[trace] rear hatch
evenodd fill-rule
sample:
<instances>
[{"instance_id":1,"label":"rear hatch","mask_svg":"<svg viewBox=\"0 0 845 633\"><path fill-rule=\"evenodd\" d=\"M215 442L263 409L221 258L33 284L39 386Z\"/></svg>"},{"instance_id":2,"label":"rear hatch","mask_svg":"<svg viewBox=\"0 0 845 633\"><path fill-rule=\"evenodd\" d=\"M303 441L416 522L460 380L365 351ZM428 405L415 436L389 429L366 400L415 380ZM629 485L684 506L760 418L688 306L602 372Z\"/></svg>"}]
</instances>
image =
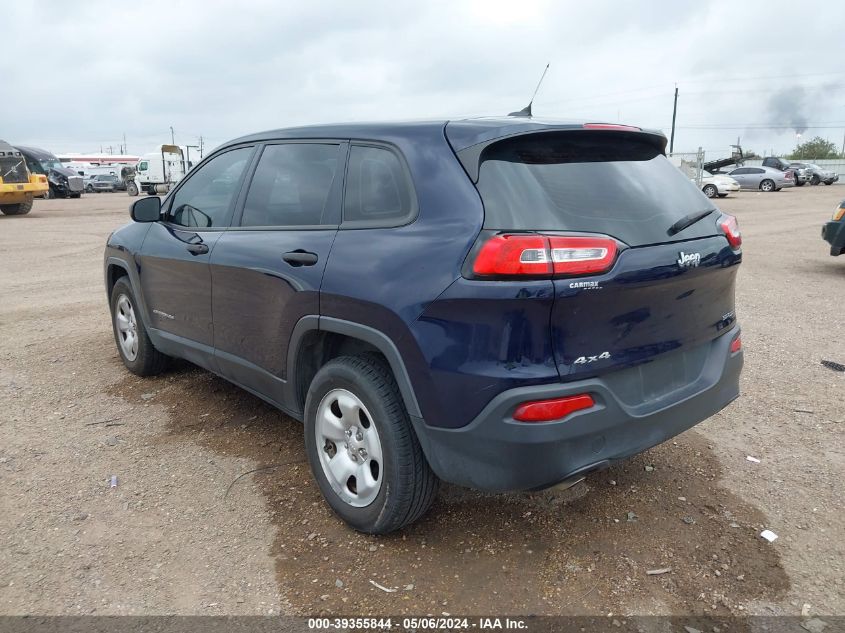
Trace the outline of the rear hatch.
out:
<instances>
[{"instance_id":1,"label":"rear hatch","mask_svg":"<svg viewBox=\"0 0 845 633\"><path fill-rule=\"evenodd\" d=\"M609 129L544 132L519 135L490 144L480 153L477 186L485 207L484 230L474 253L477 277L490 274L551 276L555 295L550 322L550 336L561 381L595 376L649 363L636 371L643 397L655 397L695 380L703 368L711 342L734 324L734 281L741 254L735 220L721 213L663 154L664 139L658 135ZM521 244L518 269L496 269L484 244L498 241L504 245Z\"/></svg>"}]
</instances>

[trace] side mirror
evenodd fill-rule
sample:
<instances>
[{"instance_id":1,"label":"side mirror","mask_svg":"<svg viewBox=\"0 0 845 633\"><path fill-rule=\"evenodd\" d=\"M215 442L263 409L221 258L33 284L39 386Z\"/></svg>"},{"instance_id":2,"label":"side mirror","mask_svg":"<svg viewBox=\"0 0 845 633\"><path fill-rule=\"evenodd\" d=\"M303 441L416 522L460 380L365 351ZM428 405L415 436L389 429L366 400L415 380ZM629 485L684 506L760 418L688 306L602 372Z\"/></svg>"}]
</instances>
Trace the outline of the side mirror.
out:
<instances>
[{"instance_id":1,"label":"side mirror","mask_svg":"<svg viewBox=\"0 0 845 633\"><path fill-rule=\"evenodd\" d=\"M161 199L157 196L151 196L134 201L130 208L130 215L133 221L138 222L155 222L160 219L161 211Z\"/></svg>"}]
</instances>

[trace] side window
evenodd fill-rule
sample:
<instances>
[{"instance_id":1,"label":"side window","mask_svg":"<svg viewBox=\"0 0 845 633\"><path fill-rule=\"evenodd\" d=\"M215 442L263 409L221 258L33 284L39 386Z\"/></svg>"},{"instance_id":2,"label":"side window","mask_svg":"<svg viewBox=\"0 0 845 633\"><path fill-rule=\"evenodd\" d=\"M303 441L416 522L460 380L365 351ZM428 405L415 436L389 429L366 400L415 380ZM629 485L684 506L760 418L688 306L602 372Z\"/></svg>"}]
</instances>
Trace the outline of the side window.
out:
<instances>
[{"instance_id":1,"label":"side window","mask_svg":"<svg viewBox=\"0 0 845 633\"><path fill-rule=\"evenodd\" d=\"M337 168L340 145L302 143L267 145L262 154L252 179L245 203L240 226L304 226L321 224Z\"/></svg>"},{"instance_id":2,"label":"side window","mask_svg":"<svg viewBox=\"0 0 845 633\"><path fill-rule=\"evenodd\" d=\"M353 145L350 149L343 214L344 223L353 222L381 223L390 224L409 219L413 205L410 183L399 159L393 152L384 148Z\"/></svg>"},{"instance_id":3,"label":"side window","mask_svg":"<svg viewBox=\"0 0 845 633\"><path fill-rule=\"evenodd\" d=\"M194 173L175 193L169 210L169 221L182 226L203 228L224 226L228 224L230 211L234 203L245 168L254 148L247 147L229 151L219 155L211 160Z\"/></svg>"},{"instance_id":4,"label":"side window","mask_svg":"<svg viewBox=\"0 0 845 633\"><path fill-rule=\"evenodd\" d=\"M765 173L763 172L765 171L761 168L752 168L748 170L748 173L759 174Z\"/></svg>"},{"instance_id":5,"label":"side window","mask_svg":"<svg viewBox=\"0 0 845 633\"><path fill-rule=\"evenodd\" d=\"M146 171L148 168L148 163L147 161L143 161L138 164L138 171Z\"/></svg>"}]
</instances>

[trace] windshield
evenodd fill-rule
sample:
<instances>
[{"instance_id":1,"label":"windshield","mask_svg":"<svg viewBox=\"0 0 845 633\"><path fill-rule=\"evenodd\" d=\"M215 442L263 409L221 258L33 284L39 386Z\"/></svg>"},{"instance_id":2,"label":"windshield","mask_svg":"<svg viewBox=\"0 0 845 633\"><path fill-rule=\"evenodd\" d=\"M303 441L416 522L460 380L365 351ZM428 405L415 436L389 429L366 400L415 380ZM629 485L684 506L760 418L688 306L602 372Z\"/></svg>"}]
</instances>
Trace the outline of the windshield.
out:
<instances>
[{"instance_id":1,"label":"windshield","mask_svg":"<svg viewBox=\"0 0 845 633\"><path fill-rule=\"evenodd\" d=\"M41 159L39 162L44 170L47 171L55 169L59 169L63 168L62 163L57 159L54 158L50 159Z\"/></svg>"},{"instance_id":2,"label":"windshield","mask_svg":"<svg viewBox=\"0 0 845 633\"><path fill-rule=\"evenodd\" d=\"M631 136L602 132L578 132L574 133L540 133L504 140L487 148L482 155L478 186L485 208L485 228L499 230L571 231L607 234L634 246L701 237L716 234L716 222L699 222L671 237L666 234L668 228L689 214L716 208L652 143Z\"/></svg>"}]
</instances>

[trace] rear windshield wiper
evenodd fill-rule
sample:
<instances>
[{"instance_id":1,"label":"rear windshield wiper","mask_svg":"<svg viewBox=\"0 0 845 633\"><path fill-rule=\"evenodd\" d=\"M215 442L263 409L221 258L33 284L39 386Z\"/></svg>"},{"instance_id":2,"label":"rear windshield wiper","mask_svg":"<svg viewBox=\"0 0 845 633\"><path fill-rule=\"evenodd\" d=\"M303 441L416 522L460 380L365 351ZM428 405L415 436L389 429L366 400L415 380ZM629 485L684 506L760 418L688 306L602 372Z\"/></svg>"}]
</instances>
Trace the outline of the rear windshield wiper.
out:
<instances>
[{"instance_id":1,"label":"rear windshield wiper","mask_svg":"<svg viewBox=\"0 0 845 633\"><path fill-rule=\"evenodd\" d=\"M710 209L708 210L700 211L691 213L681 218L668 228L667 232L670 237L680 232L699 221L703 219L715 211L715 209Z\"/></svg>"}]
</instances>

